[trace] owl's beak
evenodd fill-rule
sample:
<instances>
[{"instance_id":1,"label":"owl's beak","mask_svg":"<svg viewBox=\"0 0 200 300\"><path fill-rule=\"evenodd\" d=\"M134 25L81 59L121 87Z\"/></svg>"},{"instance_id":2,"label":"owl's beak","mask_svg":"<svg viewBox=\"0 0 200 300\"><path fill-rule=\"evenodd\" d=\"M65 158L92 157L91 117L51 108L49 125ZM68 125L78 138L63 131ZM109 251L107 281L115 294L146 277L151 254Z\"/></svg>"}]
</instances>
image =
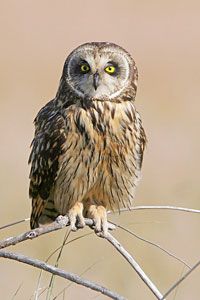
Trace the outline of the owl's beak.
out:
<instances>
[{"instance_id":1,"label":"owl's beak","mask_svg":"<svg viewBox=\"0 0 200 300\"><path fill-rule=\"evenodd\" d=\"M97 89L99 85L99 75L98 70L93 76L93 85L95 90L97 90Z\"/></svg>"}]
</instances>

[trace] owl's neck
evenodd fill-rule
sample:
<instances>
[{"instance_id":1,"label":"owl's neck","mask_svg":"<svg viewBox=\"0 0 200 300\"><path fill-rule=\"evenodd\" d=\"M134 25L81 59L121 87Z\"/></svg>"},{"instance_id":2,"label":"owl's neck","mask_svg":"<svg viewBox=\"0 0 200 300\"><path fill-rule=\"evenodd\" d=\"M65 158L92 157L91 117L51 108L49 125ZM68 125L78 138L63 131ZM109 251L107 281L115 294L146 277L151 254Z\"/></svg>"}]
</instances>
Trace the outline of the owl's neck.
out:
<instances>
[{"instance_id":1,"label":"owl's neck","mask_svg":"<svg viewBox=\"0 0 200 300\"><path fill-rule=\"evenodd\" d=\"M96 99L92 100L86 98L84 99L76 94L68 85L64 79L63 76L60 81L60 83L56 96L54 100L56 106L58 107L62 107L66 108L74 104L85 109L88 109L93 108L97 110L101 107L107 108L110 105L114 107L116 103L117 104L118 104L126 102L133 102L135 99L136 92L135 87L131 86L124 91L123 95L113 99Z\"/></svg>"}]
</instances>

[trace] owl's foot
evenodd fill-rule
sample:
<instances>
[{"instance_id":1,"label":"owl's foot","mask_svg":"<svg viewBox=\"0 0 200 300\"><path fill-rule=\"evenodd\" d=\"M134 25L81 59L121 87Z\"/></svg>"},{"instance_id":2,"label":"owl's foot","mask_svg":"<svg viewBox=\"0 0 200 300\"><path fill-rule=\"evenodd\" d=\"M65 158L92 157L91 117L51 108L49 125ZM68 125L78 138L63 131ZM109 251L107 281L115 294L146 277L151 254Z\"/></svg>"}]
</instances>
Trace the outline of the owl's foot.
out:
<instances>
[{"instance_id":1,"label":"owl's foot","mask_svg":"<svg viewBox=\"0 0 200 300\"><path fill-rule=\"evenodd\" d=\"M85 223L83 215L83 204L80 202L76 202L74 206L68 211L67 215L69 218L71 229L72 231L76 231L78 227L79 228L83 228L85 225Z\"/></svg>"},{"instance_id":2,"label":"owl's foot","mask_svg":"<svg viewBox=\"0 0 200 300\"><path fill-rule=\"evenodd\" d=\"M87 211L87 217L93 219L94 223L94 229L96 233L100 233L101 232L105 235L107 234L108 230L107 213L105 207L100 205L101 206L91 205L90 205Z\"/></svg>"}]
</instances>

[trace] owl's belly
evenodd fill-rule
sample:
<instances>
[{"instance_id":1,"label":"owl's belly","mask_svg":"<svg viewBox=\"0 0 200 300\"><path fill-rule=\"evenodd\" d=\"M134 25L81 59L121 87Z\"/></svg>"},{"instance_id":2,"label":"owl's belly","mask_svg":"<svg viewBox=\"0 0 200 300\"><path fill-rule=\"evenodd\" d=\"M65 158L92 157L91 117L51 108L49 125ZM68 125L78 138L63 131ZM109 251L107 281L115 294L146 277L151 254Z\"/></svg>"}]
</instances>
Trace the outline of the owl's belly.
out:
<instances>
[{"instance_id":1,"label":"owl's belly","mask_svg":"<svg viewBox=\"0 0 200 300\"><path fill-rule=\"evenodd\" d=\"M127 145L118 145L110 140L109 138L99 137L94 141L93 139L86 145L84 137L78 134L74 134L68 138L68 142L66 146L66 151L62 158L62 162L60 170L57 177L54 193L54 202L57 210L62 214L66 214L69 209L78 201L86 201L89 199L94 203L104 205L105 207L113 209L122 206L129 206L134 196L135 185L139 175L132 152L128 150Z\"/></svg>"},{"instance_id":2,"label":"owl's belly","mask_svg":"<svg viewBox=\"0 0 200 300\"><path fill-rule=\"evenodd\" d=\"M140 170L137 170L136 164L132 153L128 151L126 145L118 147L111 145L106 148L99 165L95 182L92 188L88 192L85 197L91 199L95 204L102 205L110 209L114 209L122 207L130 207L132 203L134 196L135 188L140 177Z\"/></svg>"}]
</instances>

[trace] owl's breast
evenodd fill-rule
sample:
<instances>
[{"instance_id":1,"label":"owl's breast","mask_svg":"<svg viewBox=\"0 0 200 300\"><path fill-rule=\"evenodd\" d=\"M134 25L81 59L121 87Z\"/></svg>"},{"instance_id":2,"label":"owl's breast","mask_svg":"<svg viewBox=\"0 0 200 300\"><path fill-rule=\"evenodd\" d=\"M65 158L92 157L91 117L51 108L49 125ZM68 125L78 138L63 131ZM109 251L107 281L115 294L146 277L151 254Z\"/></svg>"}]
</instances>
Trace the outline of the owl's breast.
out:
<instances>
[{"instance_id":1,"label":"owl's breast","mask_svg":"<svg viewBox=\"0 0 200 300\"><path fill-rule=\"evenodd\" d=\"M91 142L92 143L99 144L99 147L104 149L105 151L110 149L114 150L116 146L117 147L127 148L132 143L136 143L136 138L135 133L137 130L137 120L135 116L135 109L133 103L127 101L122 103L95 101L93 107L87 110L82 109L76 114L74 120L78 130L84 137L87 143Z\"/></svg>"},{"instance_id":2,"label":"owl's breast","mask_svg":"<svg viewBox=\"0 0 200 300\"><path fill-rule=\"evenodd\" d=\"M140 126L141 128L140 118L137 118L137 113L132 102L113 103L111 102L96 101L93 106L87 109L75 106L71 107L66 113L67 134L66 149L71 145L70 149L73 149L74 153L82 155L86 152L88 157L91 159L93 155L97 154L102 156L102 158L106 156L117 157L122 160L126 159L126 155L133 155L137 161L137 155L140 145Z\"/></svg>"},{"instance_id":3,"label":"owl's breast","mask_svg":"<svg viewBox=\"0 0 200 300\"><path fill-rule=\"evenodd\" d=\"M85 155L87 152L87 157L86 161L94 159L96 167L99 163L102 167L102 161L104 161L104 165L111 161L121 166L122 166L125 170L131 158L131 161L135 160L134 164L137 168L138 155L137 153L140 146L139 132L140 122L136 117L135 109L133 103L129 102L124 103L100 102L95 102L93 107L88 109L79 108L74 110L70 117L71 123L71 128L72 136L76 136L80 151L80 155Z\"/></svg>"}]
</instances>

